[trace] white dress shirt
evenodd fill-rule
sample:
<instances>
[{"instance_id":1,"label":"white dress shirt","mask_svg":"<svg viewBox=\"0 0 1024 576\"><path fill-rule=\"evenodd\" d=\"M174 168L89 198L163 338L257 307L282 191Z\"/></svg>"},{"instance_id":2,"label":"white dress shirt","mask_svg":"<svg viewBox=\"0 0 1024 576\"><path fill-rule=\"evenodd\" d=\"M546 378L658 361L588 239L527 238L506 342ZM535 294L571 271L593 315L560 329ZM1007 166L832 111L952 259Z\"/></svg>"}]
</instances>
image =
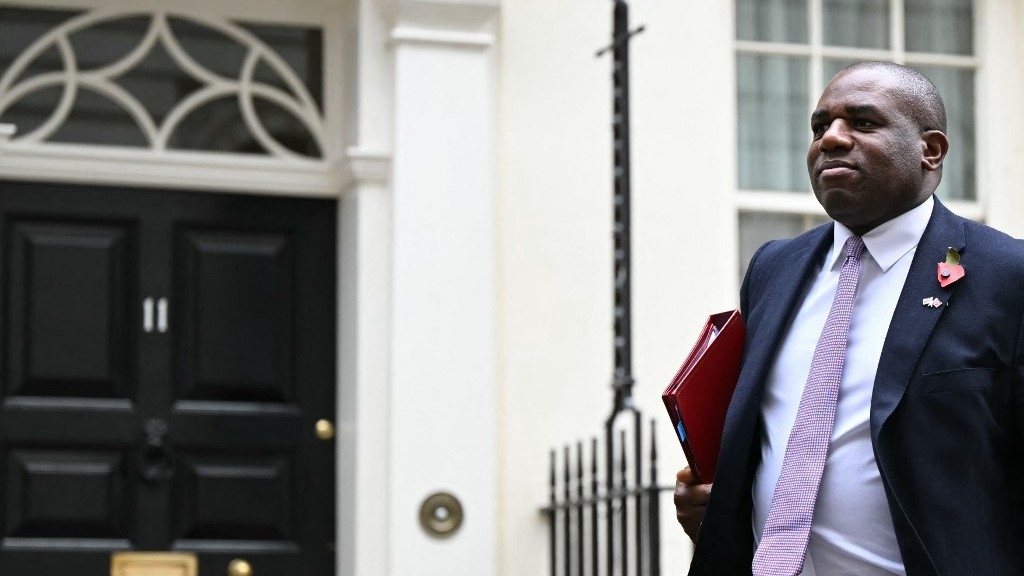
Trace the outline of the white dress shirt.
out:
<instances>
[{"instance_id":1,"label":"white dress shirt","mask_svg":"<svg viewBox=\"0 0 1024 576\"><path fill-rule=\"evenodd\" d=\"M815 507L803 576L876 576L905 575L886 498L872 448L869 419L872 390L883 343L919 241L930 218L934 202L930 197L926 202L862 236L867 249L861 259L861 267L831 442ZM766 384L762 405L761 462L756 474L753 490L755 542L759 542L782 465L789 433L795 420L801 395L810 369L812 355L830 309L844 259L843 246L852 233L844 226L835 222L833 246L817 274L783 342Z\"/></svg>"}]
</instances>

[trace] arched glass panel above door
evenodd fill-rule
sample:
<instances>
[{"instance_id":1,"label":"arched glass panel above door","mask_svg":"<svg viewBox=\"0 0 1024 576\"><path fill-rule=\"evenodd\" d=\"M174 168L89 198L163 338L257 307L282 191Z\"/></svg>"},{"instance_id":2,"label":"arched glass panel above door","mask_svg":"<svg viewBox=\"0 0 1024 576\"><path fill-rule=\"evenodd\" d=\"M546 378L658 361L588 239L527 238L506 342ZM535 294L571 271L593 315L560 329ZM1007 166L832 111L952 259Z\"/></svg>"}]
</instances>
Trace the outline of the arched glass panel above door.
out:
<instances>
[{"instance_id":1,"label":"arched glass panel above door","mask_svg":"<svg viewBox=\"0 0 1024 576\"><path fill-rule=\"evenodd\" d=\"M64 10L0 5L0 122L18 126L11 143L123 147L156 152L179 151L316 160L326 157L323 81L323 30L312 25L256 24L198 14L167 11Z\"/></svg>"}]
</instances>

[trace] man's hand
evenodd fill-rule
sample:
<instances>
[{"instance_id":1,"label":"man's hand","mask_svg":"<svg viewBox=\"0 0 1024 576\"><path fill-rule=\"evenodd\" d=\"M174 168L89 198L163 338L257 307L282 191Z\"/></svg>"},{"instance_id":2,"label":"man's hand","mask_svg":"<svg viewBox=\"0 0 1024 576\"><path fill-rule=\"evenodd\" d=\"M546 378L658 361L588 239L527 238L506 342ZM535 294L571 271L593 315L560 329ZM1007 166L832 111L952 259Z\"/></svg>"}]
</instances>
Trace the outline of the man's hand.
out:
<instances>
[{"instance_id":1,"label":"man's hand","mask_svg":"<svg viewBox=\"0 0 1024 576\"><path fill-rule=\"evenodd\" d=\"M679 471L676 476L677 481L673 497L678 521L692 541L696 544L700 528L710 496L712 484L698 484L690 468L686 467Z\"/></svg>"}]
</instances>

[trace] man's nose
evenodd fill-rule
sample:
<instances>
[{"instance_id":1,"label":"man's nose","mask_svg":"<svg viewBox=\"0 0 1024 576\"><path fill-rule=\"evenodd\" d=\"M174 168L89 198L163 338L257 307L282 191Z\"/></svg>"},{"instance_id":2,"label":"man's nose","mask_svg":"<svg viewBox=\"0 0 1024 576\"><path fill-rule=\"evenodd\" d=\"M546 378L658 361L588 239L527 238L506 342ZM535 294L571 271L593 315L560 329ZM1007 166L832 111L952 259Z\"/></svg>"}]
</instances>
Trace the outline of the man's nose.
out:
<instances>
[{"instance_id":1,"label":"man's nose","mask_svg":"<svg viewBox=\"0 0 1024 576\"><path fill-rule=\"evenodd\" d=\"M852 141L850 137L850 127L847 122L841 119L835 119L830 124L820 139L819 144L822 149L827 150L835 148L848 148L852 146Z\"/></svg>"}]
</instances>

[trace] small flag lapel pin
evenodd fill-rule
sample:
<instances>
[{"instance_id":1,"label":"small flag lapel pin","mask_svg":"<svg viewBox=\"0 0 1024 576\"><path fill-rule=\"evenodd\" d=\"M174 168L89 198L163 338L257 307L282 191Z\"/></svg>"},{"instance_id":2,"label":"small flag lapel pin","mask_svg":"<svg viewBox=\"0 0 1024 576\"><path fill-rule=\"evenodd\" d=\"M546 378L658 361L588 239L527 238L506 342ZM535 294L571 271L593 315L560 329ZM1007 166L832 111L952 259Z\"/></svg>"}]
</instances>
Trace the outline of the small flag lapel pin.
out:
<instances>
[{"instance_id":1,"label":"small flag lapel pin","mask_svg":"<svg viewBox=\"0 0 1024 576\"><path fill-rule=\"evenodd\" d=\"M937 277L941 287L946 288L961 278L965 276L965 271L963 267L960 263L960 256L957 250L950 246L947 251L945 262L938 262Z\"/></svg>"},{"instance_id":2,"label":"small flag lapel pin","mask_svg":"<svg viewBox=\"0 0 1024 576\"><path fill-rule=\"evenodd\" d=\"M938 308L942 306L942 301L935 297L929 297L922 300L922 304L934 308Z\"/></svg>"}]
</instances>

